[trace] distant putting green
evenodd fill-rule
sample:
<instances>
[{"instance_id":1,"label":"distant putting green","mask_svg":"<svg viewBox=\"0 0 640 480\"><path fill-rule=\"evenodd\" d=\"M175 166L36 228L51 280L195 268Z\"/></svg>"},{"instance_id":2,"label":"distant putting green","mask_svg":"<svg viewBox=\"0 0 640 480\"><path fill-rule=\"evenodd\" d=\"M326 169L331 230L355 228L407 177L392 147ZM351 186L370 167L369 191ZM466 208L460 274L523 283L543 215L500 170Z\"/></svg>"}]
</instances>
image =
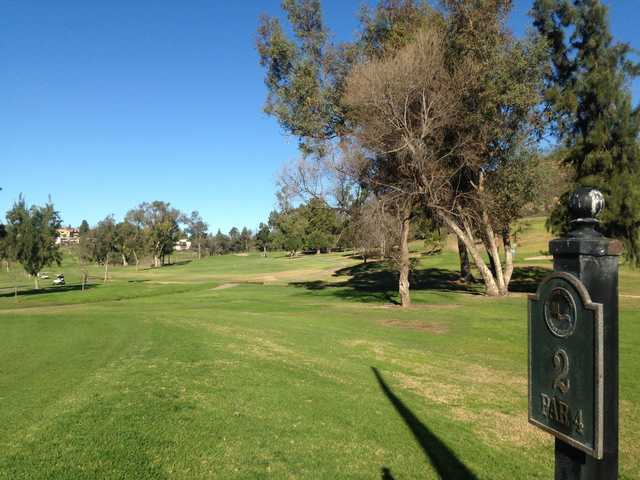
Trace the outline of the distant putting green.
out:
<instances>
[{"instance_id":1,"label":"distant putting green","mask_svg":"<svg viewBox=\"0 0 640 480\"><path fill-rule=\"evenodd\" d=\"M540 219L532 219L521 237L513 295L504 299L488 299L455 283L456 254L446 249L440 256L416 256L414 307L405 311L396 306L394 277L382 263L363 264L344 252L291 259L282 254L264 258L258 255L204 258L178 257L175 265L157 269L113 268L111 282L101 284L99 267L91 267L91 282L86 292L79 291L80 270L71 257L50 273L64 272L69 284L64 288L30 292L30 280L13 270L0 276L0 479L237 479L256 478L327 479L552 479L553 439L526 424L526 295L551 265L544 259L547 240ZM621 275L621 479L640 478L640 387L634 375L640 358L640 273L623 268ZM22 290L16 301L12 296L14 283Z\"/></svg>"}]
</instances>

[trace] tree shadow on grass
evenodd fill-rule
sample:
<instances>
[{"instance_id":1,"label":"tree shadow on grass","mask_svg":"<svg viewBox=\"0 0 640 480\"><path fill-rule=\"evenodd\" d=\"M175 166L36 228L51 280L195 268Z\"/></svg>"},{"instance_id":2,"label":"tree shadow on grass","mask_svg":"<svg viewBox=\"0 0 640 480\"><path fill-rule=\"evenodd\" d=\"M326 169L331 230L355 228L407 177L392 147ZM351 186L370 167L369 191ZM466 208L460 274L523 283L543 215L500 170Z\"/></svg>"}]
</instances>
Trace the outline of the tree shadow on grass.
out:
<instances>
[{"instance_id":1,"label":"tree shadow on grass","mask_svg":"<svg viewBox=\"0 0 640 480\"><path fill-rule=\"evenodd\" d=\"M398 275L386 262L376 261L356 265L338 270L332 275L337 278L346 277L344 281L333 282L317 281L292 282L291 285L314 291L332 289L332 294L341 298L366 302L386 302L398 305L397 295L398 291ZM480 293L479 285L475 284L469 285L460 282L458 272L439 268L427 268L425 269L414 269L411 273L410 282L412 291L427 290L471 293L476 294Z\"/></svg>"},{"instance_id":2,"label":"tree shadow on grass","mask_svg":"<svg viewBox=\"0 0 640 480\"><path fill-rule=\"evenodd\" d=\"M381 480L395 480L395 478L391 473L390 469L386 467L382 467L381 470Z\"/></svg>"},{"instance_id":3,"label":"tree shadow on grass","mask_svg":"<svg viewBox=\"0 0 640 480\"><path fill-rule=\"evenodd\" d=\"M535 266L527 266L525 267L515 267L509 286L509 291L513 292L530 293L535 293L541 281L553 271L547 268Z\"/></svg>"},{"instance_id":4,"label":"tree shadow on grass","mask_svg":"<svg viewBox=\"0 0 640 480\"><path fill-rule=\"evenodd\" d=\"M454 452L425 425L413 413L393 392L386 383L378 370L374 367L371 368L382 391L394 407L414 436L424 453L427 460L437 472L440 478L456 480L477 480L475 474L456 456ZM382 480L394 479L388 467L382 467Z\"/></svg>"},{"instance_id":5,"label":"tree shadow on grass","mask_svg":"<svg viewBox=\"0 0 640 480\"><path fill-rule=\"evenodd\" d=\"M182 266L192 263L192 260L188 259L190 260L182 260L164 264L159 267L156 267L152 265L148 267L139 269L142 271L147 271L160 270L171 267Z\"/></svg>"},{"instance_id":6,"label":"tree shadow on grass","mask_svg":"<svg viewBox=\"0 0 640 480\"><path fill-rule=\"evenodd\" d=\"M74 291L82 291L82 284L74 284L72 285L45 287L36 290L35 288L26 290L18 290L18 296L30 296L43 294L60 293ZM12 287L11 291L0 294L0 298L14 297L16 295ZM88 290L97 286L96 284L85 284L85 290Z\"/></svg>"},{"instance_id":7,"label":"tree shadow on grass","mask_svg":"<svg viewBox=\"0 0 640 480\"><path fill-rule=\"evenodd\" d=\"M187 265L193 262L191 261L193 260L179 260L181 261L176 261L162 265L162 266L158 268L163 268L181 266Z\"/></svg>"}]
</instances>

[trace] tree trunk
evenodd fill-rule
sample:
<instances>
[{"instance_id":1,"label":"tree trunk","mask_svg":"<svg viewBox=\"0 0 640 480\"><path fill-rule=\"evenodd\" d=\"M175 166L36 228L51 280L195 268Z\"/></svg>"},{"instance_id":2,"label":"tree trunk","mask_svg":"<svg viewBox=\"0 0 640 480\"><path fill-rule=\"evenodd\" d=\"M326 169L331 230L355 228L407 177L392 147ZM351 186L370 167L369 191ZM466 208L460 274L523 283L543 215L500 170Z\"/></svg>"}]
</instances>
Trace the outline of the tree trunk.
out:
<instances>
[{"instance_id":1,"label":"tree trunk","mask_svg":"<svg viewBox=\"0 0 640 480\"><path fill-rule=\"evenodd\" d=\"M466 283L473 283L475 280L471 271L471 266L469 258L469 254L467 249L463 241L458 237L457 238L458 250L459 254L460 264L460 279Z\"/></svg>"},{"instance_id":2,"label":"tree trunk","mask_svg":"<svg viewBox=\"0 0 640 480\"><path fill-rule=\"evenodd\" d=\"M468 225L464 223L464 230L448 215L444 213L439 213L440 217L443 221L457 236L464 244L474 263L479 271L485 285L485 293L489 296L500 296L500 291L493 275L490 269L488 268L476 246L474 237Z\"/></svg>"},{"instance_id":3,"label":"tree trunk","mask_svg":"<svg viewBox=\"0 0 640 480\"><path fill-rule=\"evenodd\" d=\"M109 266L108 256L105 260L105 266L104 279L104 283L107 283L108 279L108 264Z\"/></svg>"},{"instance_id":4,"label":"tree trunk","mask_svg":"<svg viewBox=\"0 0 640 480\"><path fill-rule=\"evenodd\" d=\"M504 274L505 290L508 291L508 287L514 270L513 255L510 232L509 227L506 227L502 233L503 244L505 252L505 270Z\"/></svg>"},{"instance_id":5,"label":"tree trunk","mask_svg":"<svg viewBox=\"0 0 640 480\"><path fill-rule=\"evenodd\" d=\"M492 255L488 253L489 261L489 267L495 279L496 275L496 265L494 259ZM489 250L490 249L486 248L487 252L489 252Z\"/></svg>"},{"instance_id":6,"label":"tree trunk","mask_svg":"<svg viewBox=\"0 0 640 480\"><path fill-rule=\"evenodd\" d=\"M198 258L200 261L201 257L201 244L199 240L198 242Z\"/></svg>"},{"instance_id":7,"label":"tree trunk","mask_svg":"<svg viewBox=\"0 0 640 480\"><path fill-rule=\"evenodd\" d=\"M136 268L136 271L138 271L139 264L139 260L135 250L132 251L132 252L134 256Z\"/></svg>"},{"instance_id":8,"label":"tree trunk","mask_svg":"<svg viewBox=\"0 0 640 480\"><path fill-rule=\"evenodd\" d=\"M37 273L34 277L35 285L35 289L38 290L39 288L39 277Z\"/></svg>"},{"instance_id":9,"label":"tree trunk","mask_svg":"<svg viewBox=\"0 0 640 480\"><path fill-rule=\"evenodd\" d=\"M128 266L128 263L125 255L123 254L121 254L122 260L122 266L124 267Z\"/></svg>"},{"instance_id":10,"label":"tree trunk","mask_svg":"<svg viewBox=\"0 0 640 480\"><path fill-rule=\"evenodd\" d=\"M402 307L408 307L411 305L410 292L409 271L410 273L410 262L408 242L410 226L410 217L406 216L402 221L401 231L400 246L399 278L399 291Z\"/></svg>"},{"instance_id":11,"label":"tree trunk","mask_svg":"<svg viewBox=\"0 0 640 480\"><path fill-rule=\"evenodd\" d=\"M320 255L321 251L320 247L319 249L318 247L316 250L316 255Z\"/></svg>"},{"instance_id":12,"label":"tree trunk","mask_svg":"<svg viewBox=\"0 0 640 480\"><path fill-rule=\"evenodd\" d=\"M485 244L487 252L491 259L494 270L494 275L499 291L504 296L507 292L503 274L502 265L496 241L496 237L485 210L483 212L483 224L485 236Z\"/></svg>"},{"instance_id":13,"label":"tree trunk","mask_svg":"<svg viewBox=\"0 0 640 480\"><path fill-rule=\"evenodd\" d=\"M507 288L505 284L504 279L501 261L496 242L496 237L491 224L486 208L482 207L482 224L485 241L485 247L490 258L493 269L493 277L497 286L500 295L507 295ZM481 170L479 181L479 191L481 194L484 190L485 175Z\"/></svg>"},{"instance_id":14,"label":"tree trunk","mask_svg":"<svg viewBox=\"0 0 640 480\"><path fill-rule=\"evenodd\" d=\"M82 273L82 290L84 293L86 284L87 278L87 274L84 270Z\"/></svg>"},{"instance_id":15,"label":"tree trunk","mask_svg":"<svg viewBox=\"0 0 640 480\"><path fill-rule=\"evenodd\" d=\"M267 245L263 246L263 255L266 259L267 255L267 251L266 246Z\"/></svg>"}]
</instances>

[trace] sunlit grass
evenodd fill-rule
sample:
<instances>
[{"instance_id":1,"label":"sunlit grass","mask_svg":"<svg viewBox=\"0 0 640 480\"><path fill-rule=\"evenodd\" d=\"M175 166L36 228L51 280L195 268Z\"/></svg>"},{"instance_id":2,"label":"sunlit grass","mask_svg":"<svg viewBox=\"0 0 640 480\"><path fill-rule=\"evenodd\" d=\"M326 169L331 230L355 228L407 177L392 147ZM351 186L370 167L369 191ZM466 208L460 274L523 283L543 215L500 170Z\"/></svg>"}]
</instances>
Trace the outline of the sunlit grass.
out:
<instances>
[{"instance_id":1,"label":"sunlit grass","mask_svg":"<svg viewBox=\"0 0 640 480\"><path fill-rule=\"evenodd\" d=\"M363 265L344 253L288 259L284 254L214 257L196 261L181 255L175 265L157 270L114 267L111 282L101 284L99 267L91 267L92 283L88 291L53 289L35 295L25 277L17 303L10 293L10 274L1 274L0 316L0 478L90 479L307 478L421 478L540 479L552 477L553 439L526 424L526 292L536 281L524 278L521 291L503 299L490 299L449 281L458 260L448 249L439 256L422 256L413 277L415 307L404 311L396 306L395 275L380 264ZM635 379L640 331L640 277L625 268L621 276L621 409L622 479L640 477L640 387ZM523 258L540 247L540 225L535 223L522 239L520 267L531 264ZM68 259L62 269L74 288L79 280L78 266ZM536 266L550 269L550 261L538 260Z\"/></svg>"}]
</instances>

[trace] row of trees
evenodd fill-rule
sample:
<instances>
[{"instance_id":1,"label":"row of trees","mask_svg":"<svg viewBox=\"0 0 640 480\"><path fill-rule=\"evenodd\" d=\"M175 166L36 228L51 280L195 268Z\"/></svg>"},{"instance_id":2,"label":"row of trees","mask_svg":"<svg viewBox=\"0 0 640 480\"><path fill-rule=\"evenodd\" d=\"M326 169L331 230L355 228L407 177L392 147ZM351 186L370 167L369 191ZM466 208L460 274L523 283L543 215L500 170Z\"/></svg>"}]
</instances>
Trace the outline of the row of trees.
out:
<instances>
[{"instance_id":1,"label":"row of trees","mask_svg":"<svg viewBox=\"0 0 640 480\"><path fill-rule=\"evenodd\" d=\"M87 271L86 266L89 262L104 265L106 282L109 265L116 262L126 266L133 262L138 267L143 258L151 258L153 267L163 266L172 253L178 240L187 237L191 242L191 249L197 252L198 258L205 254L213 255L248 251L256 245L264 246L265 250L273 247L270 228L254 236L250 229L233 227L227 235L219 231L215 234L208 234L208 226L196 210L189 215L183 214L165 201L144 202L127 213L122 221L117 222L112 214L92 227L84 220L79 228L80 237L76 252L82 264L83 277L86 282ZM34 278L35 288L39 288L39 274L45 267L61 263L62 251L57 242L58 230L62 225L60 215L50 201L44 206L27 206L25 199L21 196L6 214L6 225L0 224L0 257L8 270L10 262L19 262L27 273Z\"/></svg>"},{"instance_id":2,"label":"row of trees","mask_svg":"<svg viewBox=\"0 0 640 480\"><path fill-rule=\"evenodd\" d=\"M208 232L208 226L196 210L187 216L164 201L145 202L127 212L123 220L118 222L113 215L109 215L94 226L83 220L79 228L80 239L75 252L81 261L84 279L87 274L86 264L93 263L103 265L107 281L109 264L120 263L124 266L134 263L137 268L143 258L151 258L153 267L162 267L173 253L176 245L181 239L186 238L191 242L191 248L198 256L245 252L257 247L266 254L268 250L286 250L293 254L302 250L312 250L319 253L347 243L341 243L341 238L348 242L349 237L345 230L345 221L331 208L320 200L314 199L307 204L272 212L267 223L261 223L256 233L245 227L241 229L233 227L226 235L219 230L214 234ZM26 272L34 278L36 289L39 282L38 274L44 267L61 263L62 252L56 241L61 223L60 216L51 202L42 207L35 206L28 207L24 198L20 197L6 216L7 225L0 224L0 259L6 262L17 262L23 265Z\"/></svg>"},{"instance_id":3,"label":"row of trees","mask_svg":"<svg viewBox=\"0 0 640 480\"><path fill-rule=\"evenodd\" d=\"M291 27L285 30L277 18L262 18L258 33L258 49L268 91L265 110L299 140L302 159L286 168L281 177L279 199L286 205L291 198L320 199L347 217L362 241L381 244L383 226L390 226L399 275L399 290L403 306L410 305L408 240L413 223L426 221L436 228L444 228L457 235L462 266L471 261L480 273L488 295L506 295L513 270L513 224L540 195L549 176L548 162L542 162L537 142L548 133L565 144L554 155L570 173L569 185L594 185L602 190L608 202L605 231L627 241L629 258L638 260L640 209L635 182L640 167L638 111L632 109L628 81L639 68L628 59L629 46L614 44L608 29L605 6L598 0L535 0L532 12L537 33L519 41L507 30L506 21L513 3L509 0L440 0L438 8L415 0L381 0L375 8L362 10L360 31L354 41L335 45L322 19L319 0L285 0L282 5ZM566 228L568 221L562 207L557 207L550 220L555 229Z\"/></svg>"},{"instance_id":4,"label":"row of trees","mask_svg":"<svg viewBox=\"0 0 640 480\"><path fill-rule=\"evenodd\" d=\"M154 267L162 267L173 253L175 246L181 239L186 238L191 242L191 249L197 252L198 257L248 251L255 245L256 239L251 230L245 227L241 230L233 226L227 235L218 230L216 234L209 233L209 227L197 210L188 215L183 214L166 202L156 201L150 203L146 202L129 211L121 222L117 222L113 216L108 216L91 228L84 222L80 229L80 255L82 259L103 264L108 269L108 263L118 260L124 267L133 262L138 266L142 257L150 257Z\"/></svg>"},{"instance_id":5,"label":"row of trees","mask_svg":"<svg viewBox=\"0 0 640 480\"><path fill-rule=\"evenodd\" d=\"M216 234L208 233L208 226L197 211L185 216L168 203L160 201L141 204L127 213L122 221L117 222L111 214L92 227L84 220L79 227L80 238L76 253L82 263L83 283L87 277L87 263L103 264L106 282L110 263L121 263L124 267L134 262L137 268L143 258L151 258L153 267L163 266L180 238L188 238L191 242L191 248L199 256L247 252L255 247L266 254L271 250L284 250L293 255L301 251L320 252L338 248L357 248L365 257L382 252L392 255L393 219L383 217L371 202L363 205L361 217L356 219L342 214L319 199L312 199L307 203L272 212L267 223L262 223L255 234L246 227L241 230L233 226L227 235L218 230ZM21 196L6 216L7 225L0 224L0 259L6 262L19 262L34 279L35 287L39 287L38 273L47 266L61 263L62 252L56 240L62 222L51 201L44 206L28 206ZM431 228L421 229L416 225L415 236L422 238ZM381 228L386 222L387 228Z\"/></svg>"},{"instance_id":6,"label":"row of trees","mask_svg":"<svg viewBox=\"0 0 640 480\"><path fill-rule=\"evenodd\" d=\"M184 223L188 229L193 229L193 236L199 240L202 235L201 230L204 223L195 211L191 217L186 217L168 203L161 201L143 203L128 212L123 221L118 223L113 216L108 216L89 229L85 221L81 227L80 246L80 255L82 259L103 264L108 268L108 263L118 256L124 266L133 261L137 266L141 258L148 255L153 259L153 266L159 267L165 264L165 259L173 253L175 243L179 240L181 234L180 223Z\"/></svg>"}]
</instances>

